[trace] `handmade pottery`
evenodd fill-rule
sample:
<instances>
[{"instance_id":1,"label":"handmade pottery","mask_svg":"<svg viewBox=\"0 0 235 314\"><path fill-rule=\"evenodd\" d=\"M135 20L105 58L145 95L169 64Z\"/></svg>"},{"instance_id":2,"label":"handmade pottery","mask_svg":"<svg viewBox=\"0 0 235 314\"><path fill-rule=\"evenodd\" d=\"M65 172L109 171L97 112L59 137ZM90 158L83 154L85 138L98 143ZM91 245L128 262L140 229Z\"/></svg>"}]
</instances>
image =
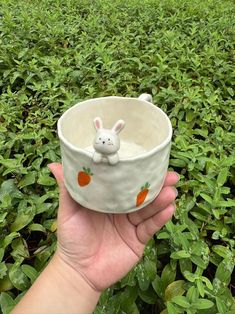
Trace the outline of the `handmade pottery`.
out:
<instances>
[{"instance_id":1,"label":"handmade pottery","mask_svg":"<svg viewBox=\"0 0 235 314\"><path fill-rule=\"evenodd\" d=\"M151 103L152 99L151 95L143 94L138 98L120 97L113 96L91 99L79 103L67 110L60 118L58 122L58 133L60 140L65 185L72 198L85 207L96 211L110 213L126 213L138 210L150 203L157 196L161 189L167 172L171 144L172 128L168 116L159 108Z\"/></svg>"}]
</instances>

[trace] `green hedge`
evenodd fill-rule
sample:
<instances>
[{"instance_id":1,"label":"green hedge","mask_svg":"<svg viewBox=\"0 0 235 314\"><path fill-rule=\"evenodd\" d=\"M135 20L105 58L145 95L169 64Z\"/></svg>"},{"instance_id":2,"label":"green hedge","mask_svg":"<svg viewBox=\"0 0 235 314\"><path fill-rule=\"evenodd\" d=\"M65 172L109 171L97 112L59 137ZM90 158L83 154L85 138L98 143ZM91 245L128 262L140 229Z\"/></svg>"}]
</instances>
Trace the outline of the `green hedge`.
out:
<instances>
[{"instance_id":1,"label":"green hedge","mask_svg":"<svg viewBox=\"0 0 235 314\"><path fill-rule=\"evenodd\" d=\"M235 103L234 99L235 73L235 36L235 5L234 1L138 0L99 1L57 0L27 1L2 0L0 6L0 218L0 301L2 312L6 314L19 300L46 264L55 250L56 238L56 225L55 220L58 203L58 189L46 165L51 162L60 161L60 154L56 123L60 115L68 108L80 100L107 95L137 96L144 92L152 93L155 103L170 116L174 129L170 166L181 174L181 180L178 186L179 194L175 217L149 242L142 260L124 279L103 293L95 314L180 313L235 314L234 280L235 190L235 152L234 147Z\"/></svg>"}]
</instances>

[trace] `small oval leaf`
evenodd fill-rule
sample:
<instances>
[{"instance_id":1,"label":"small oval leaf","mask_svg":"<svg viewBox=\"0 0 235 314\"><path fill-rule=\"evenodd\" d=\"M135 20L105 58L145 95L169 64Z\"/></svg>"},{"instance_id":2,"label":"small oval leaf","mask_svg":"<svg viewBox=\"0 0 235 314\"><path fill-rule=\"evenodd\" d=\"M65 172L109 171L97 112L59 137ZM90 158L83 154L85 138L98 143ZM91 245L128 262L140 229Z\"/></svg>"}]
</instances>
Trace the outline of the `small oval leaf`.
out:
<instances>
[{"instance_id":1,"label":"small oval leaf","mask_svg":"<svg viewBox=\"0 0 235 314\"><path fill-rule=\"evenodd\" d=\"M168 285L165 291L165 299L168 301L172 300L175 296L179 296L183 295L185 291L184 287L185 281L183 280L177 280Z\"/></svg>"}]
</instances>

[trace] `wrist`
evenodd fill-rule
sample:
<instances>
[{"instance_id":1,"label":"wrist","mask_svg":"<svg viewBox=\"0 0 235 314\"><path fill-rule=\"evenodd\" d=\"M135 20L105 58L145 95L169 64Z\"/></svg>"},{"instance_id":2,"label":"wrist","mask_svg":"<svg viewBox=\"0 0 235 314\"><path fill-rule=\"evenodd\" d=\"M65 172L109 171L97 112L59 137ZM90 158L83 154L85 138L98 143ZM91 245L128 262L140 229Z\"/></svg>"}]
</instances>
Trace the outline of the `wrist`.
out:
<instances>
[{"instance_id":1,"label":"wrist","mask_svg":"<svg viewBox=\"0 0 235 314\"><path fill-rule=\"evenodd\" d=\"M86 304L92 309L90 313L94 310L95 307L98 302L101 292L96 290L85 280L81 274L62 259L60 255L56 252L48 266L54 274L56 279L59 285L62 285L64 291L68 290L68 297L69 299L73 298L82 297L84 303Z\"/></svg>"},{"instance_id":2,"label":"wrist","mask_svg":"<svg viewBox=\"0 0 235 314\"><path fill-rule=\"evenodd\" d=\"M100 297L100 293L91 287L80 274L59 257L59 256L56 252L52 259L43 271L26 294L13 310L11 314L62 314L66 313L75 314L92 314Z\"/></svg>"}]
</instances>

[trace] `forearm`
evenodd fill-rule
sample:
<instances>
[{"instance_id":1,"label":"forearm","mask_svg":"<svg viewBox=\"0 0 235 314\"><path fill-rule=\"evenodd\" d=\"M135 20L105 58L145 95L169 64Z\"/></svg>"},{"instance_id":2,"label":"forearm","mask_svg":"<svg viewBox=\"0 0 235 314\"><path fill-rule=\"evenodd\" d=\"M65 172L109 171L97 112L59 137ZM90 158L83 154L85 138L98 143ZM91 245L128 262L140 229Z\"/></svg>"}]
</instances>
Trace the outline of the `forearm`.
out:
<instances>
[{"instance_id":1,"label":"forearm","mask_svg":"<svg viewBox=\"0 0 235 314\"><path fill-rule=\"evenodd\" d=\"M55 254L51 261L19 303L10 314L91 314L94 310L100 296L100 293L91 288L85 280L80 276L81 275L63 261Z\"/></svg>"}]
</instances>

